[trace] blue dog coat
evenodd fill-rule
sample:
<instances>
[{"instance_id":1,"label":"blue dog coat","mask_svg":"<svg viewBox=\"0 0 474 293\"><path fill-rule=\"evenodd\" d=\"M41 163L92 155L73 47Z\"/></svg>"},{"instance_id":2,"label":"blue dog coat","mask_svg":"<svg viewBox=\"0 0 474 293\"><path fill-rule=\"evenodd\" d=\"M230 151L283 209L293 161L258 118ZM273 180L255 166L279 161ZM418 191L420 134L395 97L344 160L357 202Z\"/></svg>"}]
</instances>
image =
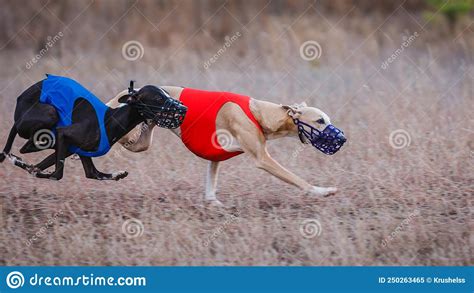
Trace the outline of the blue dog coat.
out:
<instances>
[{"instance_id":1,"label":"blue dog coat","mask_svg":"<svg viewBox=\"0 0 474 293\"><path fill-rule=\"evenodd\" d=\"M79 147L73 146L68 147L70 152L83 156L92 157L96 157L104 155L110 150L110 146L106 132L104 122L105 114L108 108L102 101L81 85L75 81L69 78L47 74L47 78L43 81L40 102L51 105L55 108L58 113L59 119L55 127L66 127L72 125L72 117L75 101L80 98L87 100L94 107L97 117L100 130L100 142L96 151L91 152L82 150Z\"/></svg>"}]
</instances>

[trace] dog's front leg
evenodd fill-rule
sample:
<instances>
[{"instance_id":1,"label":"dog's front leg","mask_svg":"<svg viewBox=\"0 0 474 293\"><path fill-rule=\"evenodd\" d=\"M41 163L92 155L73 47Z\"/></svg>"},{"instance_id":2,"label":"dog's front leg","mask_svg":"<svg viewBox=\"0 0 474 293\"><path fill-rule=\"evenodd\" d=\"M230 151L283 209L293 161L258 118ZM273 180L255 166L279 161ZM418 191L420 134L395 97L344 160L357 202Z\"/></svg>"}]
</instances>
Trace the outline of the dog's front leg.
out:
<instances>
[{"instance_id":1,"label":"dog's front leg","mask_svg":"<svg viewBox=\"0 0 474 293\"><path fill-rule=\"evenodd\" d=\"M294 174L286 169L277 162L272 158L265 149L265 153L260 156L257 160L257 167L266 171L288 183L292 184L298 187L311 194L322 196L328 196L337 192L337 189L333 187L326 188L322 187L313 186L308 183L303 179Z\"/></svg>"},{"instance_id":2,"label":"dog's front leg","mask_svg":"<svg viewBox=\"0 0 474 293\"><path fill-rule=\"evenodd\" d=\"M263 138L256 140L252 137L243 135L238 138L240 144L246 153L253 157L257 167L266 171L284 181L300 188L308 193L320 196L327 196L335 193L338 189L331 187L328 188L313 186L298 176L283 167L270 156L266 148L265 141Z\"/></svg>"},{"instance_id":3,"label":"dog's front leg","mask_svg":"<svg viewBox=\"0 0 474 293\"><path fill-rule=\"evenodd\" d=\"M256 158L256 164L257 168L262 169L266 171L284 181L300 188L304 190L309 190L313 187L303 179L294 174L282 166L269 155L266 149Z\"/></svg>"},{"instance_id":4,"label":"dog's front leg","mask_svg":"<svg viewBox=\"0 0 474 293\"><path fill-rule=\"evenodd\" d=\"M80 156L81 162L82 162L86 177L89 178L99 180L115 180L117 181L124 178L128 175L128 172L124 171L116 172L112 174L109 174L98 171L95 167L91 158L90 157Z\"/></svg>"},{"instance_id":5,"label":"dog's front leg","mask_svg":"<svg viewBox=\"0 0 474 293\"><path fill-rule=\"evenodd\" d=\"M266 141L262 134L258 132L258 130L251 127L251 131L243 131L242 127L236 136L236 137L240 145L246 154L250 155L253 158L257 168L262 169L282 180L298 187L304 190L309 190L313 187L304 180L286 169L273 159L269 154L266 148Z\"/></svg>"},{"instance_id":6,"label":"dog's front leg","mask_svg":"<svg viewBox=\"0 0 474 293\"><path fill-rule=\"evenodd\" d=\"M206 185L205 200L214 205L221 206L222 206L222 204L216 197L216 190L218 174L219 166L219 162L217 161L209 161L208 170L207 168Z\"/></svg>"}]
</instances>

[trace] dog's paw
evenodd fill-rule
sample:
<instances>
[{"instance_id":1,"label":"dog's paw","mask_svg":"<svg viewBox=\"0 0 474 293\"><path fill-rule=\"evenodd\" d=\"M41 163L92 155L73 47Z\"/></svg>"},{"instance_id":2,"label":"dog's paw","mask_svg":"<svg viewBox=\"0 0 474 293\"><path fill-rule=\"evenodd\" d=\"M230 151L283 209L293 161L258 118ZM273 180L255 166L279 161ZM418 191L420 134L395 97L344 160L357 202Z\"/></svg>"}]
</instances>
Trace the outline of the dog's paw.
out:
<instances>
[{"instance_id":1,"label":"dog's paw","mask_svg":"<svg viewBox=\"0 0 474 293\"><path fill-rule=\"evenodd\" d=\"M3 153L0 153L0 163L1 163L5 160L6 156L5 153L1 152Z\"/></svg>"},{"instance_id":2,"label":"dog's paw","mask_svg":"<svg viewBox=\"0 0 474 293\"><path fill-rule=\"evenodd\" d=\"M207 200L207 204L212 207L218 208L222 208L225 207L219 200L215 199L213 200Z\"/></svg>"},{"instance_id":3,"label":"dog's paw","mask_svg":"<svg viewBox=\"0 0 474 293\"><path fill-rule=\"evenodd\" d=\"M30 173L33 175L38 178L47 179L51 178L52 174L53 173L45 172L37 172L35 173Z\"/></svg>"},{"instance_id":4,"label":"dog's paw","mask_svg":"<svg viewBox=\"0 0 474 293\"><path fill-rule=\"evenodd\" d=\"M120 172L116 172L112 174L112 179L117 181L124 178L128 176L128 172L126 171L118 171Z\"/></svg>"},{"instance_id":5,"label":"dog's paw","mask_svg":"<svg viewBox=\"0 0 474 293\"><path fill-rule=\"evenodd\" d=\"M59 174L55 172L51 173L45 172L35 172L37 173L32 173L35 177L44 179L48 179L54 181L58 181L62 179L62 174Z\"/></svg>"},{"instance_id":6,"label":"dog's paw","mask_svg":"<svg viewBox=\"0 0 474 293\"><path fill-rule=\"evenodd\" d=\"M319 196L326 197L334 194L337 193L338 189L334 187L327 187L329 188L322 187L312 186L312 188L308 190L308 192L309 194Z\"/></svg>"},{"instance_id":7,"label":"dog's paw","mask_svg":"<svg viewBox=\"0 0 474 293\"><path fill-rule=\"evenodd\" d=\"M6 154L6 157L15 165L23 163L22 159L20 159L22 158L15 155L10 153L11 154Z\"/></svg>"},{"instance_id":8,"label":"dog's paw","mask_svg":"<svg viewBox=\"0 0 474 293\"><path fill-rule=\"evenodd\" d=\"M32 165L28 166L27 165L26 171L27 171L31 174L35 176L36 176L36 174L41 172L43 171L39 168Z\"/></svg>"}]
</instances>

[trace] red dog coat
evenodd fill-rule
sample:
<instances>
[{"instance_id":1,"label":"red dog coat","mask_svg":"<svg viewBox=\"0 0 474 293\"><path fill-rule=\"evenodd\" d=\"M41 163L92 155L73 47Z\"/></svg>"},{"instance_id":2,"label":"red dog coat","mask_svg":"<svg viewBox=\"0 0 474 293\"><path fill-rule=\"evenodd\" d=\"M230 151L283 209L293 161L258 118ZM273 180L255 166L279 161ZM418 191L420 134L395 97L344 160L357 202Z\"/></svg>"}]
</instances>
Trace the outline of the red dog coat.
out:
<instances>
[{"instance_id":1,"label":"red dog coat","mask_svg":"<svg viewBox=\"0 0 474 293\"><path fill-rule=\"evenodd\" d=\"M218 112L225 103L230 102L238 104L251 121L262 131L261 127L251 112L249 107L250 97L226 92L215 92L198 90L189 88L185 88L181 93L180 100L188 109L184 121L181 126L181 138L183 142L189 150L198 156L211 161L223 161L242 153L241 151L233 152L228 152L221 147L217 139L216 130L216 119Z\"/></svg>"}]
</instances>

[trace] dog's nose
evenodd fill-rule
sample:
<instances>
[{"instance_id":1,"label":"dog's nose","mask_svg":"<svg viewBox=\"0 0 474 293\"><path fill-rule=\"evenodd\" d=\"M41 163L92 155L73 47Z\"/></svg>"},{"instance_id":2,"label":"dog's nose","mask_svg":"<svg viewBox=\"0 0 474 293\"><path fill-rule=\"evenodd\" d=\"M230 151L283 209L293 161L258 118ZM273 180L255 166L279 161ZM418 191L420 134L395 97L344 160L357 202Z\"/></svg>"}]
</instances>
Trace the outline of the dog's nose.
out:
<instances>
[{"instance_id":1,"label":"dog's nose","mask_svg":"<svg viewBox=\"0 0 474 293\"><path fill-rule=\"evenodd\" d=\"M341 143L345 143L347 140L343 133L341 133L343 132L339 133L336 137Z\"/></svg>"}]
</instances>

